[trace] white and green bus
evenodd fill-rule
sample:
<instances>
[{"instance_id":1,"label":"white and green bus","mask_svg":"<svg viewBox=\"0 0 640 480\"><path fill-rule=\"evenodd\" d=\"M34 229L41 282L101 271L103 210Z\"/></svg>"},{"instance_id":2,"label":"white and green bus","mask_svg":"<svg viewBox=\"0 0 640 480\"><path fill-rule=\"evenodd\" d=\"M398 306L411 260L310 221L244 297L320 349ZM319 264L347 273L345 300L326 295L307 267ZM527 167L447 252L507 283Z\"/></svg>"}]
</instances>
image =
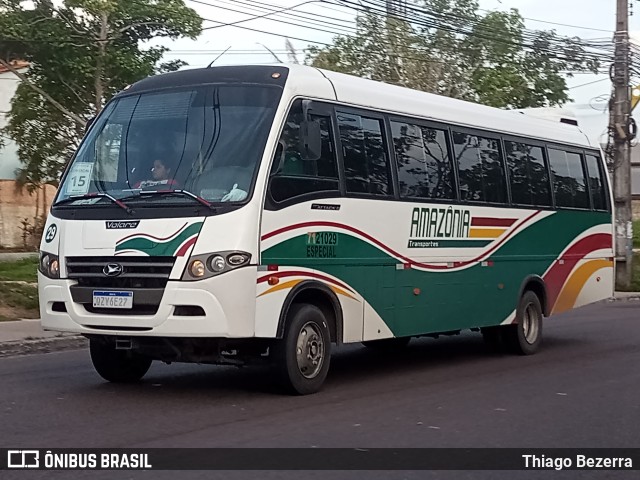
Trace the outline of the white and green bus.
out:
<instances>
[{"instance_id":1,"label":"white and green bus","mask_svg":"<svg viewBox=\"0 0 640 480\"><path fill-rule=\"evenodd\" d=\"M115 382L138 381L154 361L241 365L268 362L289 391L302 394L318 391L327 376L332 346L360 342L371 348L400 349L414 337L479 330L488 342L521 354L533 354L541 345L543 317L610 297L613 289L612 205L606 168L600 152L577 127L304 66L223 66L182 71L144 79L114 97L94 122L66 170L46 224L41 247L39 285L42 324L45 329L83 334L89 339L92 363L103 378Z\"/></svg>"}]
</instances>

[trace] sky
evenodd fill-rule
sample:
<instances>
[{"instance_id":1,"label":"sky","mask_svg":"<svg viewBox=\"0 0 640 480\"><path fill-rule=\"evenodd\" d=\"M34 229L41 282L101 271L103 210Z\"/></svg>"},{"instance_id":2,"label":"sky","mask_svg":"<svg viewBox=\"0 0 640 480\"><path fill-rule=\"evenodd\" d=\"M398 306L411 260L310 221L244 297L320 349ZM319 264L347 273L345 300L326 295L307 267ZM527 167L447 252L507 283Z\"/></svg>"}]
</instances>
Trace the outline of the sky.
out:
<instances>
[{"instance_id":1,"label":"sky","mask_svg":"<svg viewBox=\"0 0 640 480\"><path fill-rule=\"evenodd\" d=\"M215 59L215 65L251 63L272 63L277 59L288 61L284 36L288 37L296 50L300 61L304 59L304 49L311 44L330 43L335 34L353 32L355 11L346 5L358 0L316 0L185 0L186 4L208 21L203 22L204 31L196 41L187 40L165 41L161 43L172 50L165 55L167 59L179 58L189 63L189 68L205 66ZM576 36L586 39L611 40L615 26L615 0L480 0L480 7L488 11L517 8L525 19L527 29L554 29L559 35ZM567 105L578 118L582 128L595 140L604 131L607 122L606 101L611 89L606 75L577 74L567 80L573 102ZM630 17L630 35L640 40L640 2L635 2L635 14ZM253 17L266 14L266 10L288 9L285 18ZM286 24L284 20L299 25Z\"/></svg>"}]
</instances>

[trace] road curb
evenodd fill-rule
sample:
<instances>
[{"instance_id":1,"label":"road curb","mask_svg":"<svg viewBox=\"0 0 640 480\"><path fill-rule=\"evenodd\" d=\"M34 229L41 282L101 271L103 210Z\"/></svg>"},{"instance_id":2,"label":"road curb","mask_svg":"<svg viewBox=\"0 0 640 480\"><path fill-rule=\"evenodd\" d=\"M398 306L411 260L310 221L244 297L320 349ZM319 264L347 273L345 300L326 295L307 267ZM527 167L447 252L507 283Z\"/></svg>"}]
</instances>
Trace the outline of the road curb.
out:
<instances>
[{"instance_id":1,"label":"road curb","mask_svg":"<svg viewBox=\"0 0 640 480\"><path fill-rule=\"evenodd\" d=\"M66 336L47 338L39 338L0 343L0 358L4 357L35 354L48 353L67 350L74 350L88 348L88 341L85 337L78 335Z\"/></svg>"},{"instance_id":2,"label":"road curb","mask_svg":"<svg viewBox=\"0 0 640 480\"><path fill-rule=\"evenodd\" d=\"M615 296L608 299L607 301L611 302L620 301L640 301L640 292L616 292Z\"/></svg>"}]
</instances>

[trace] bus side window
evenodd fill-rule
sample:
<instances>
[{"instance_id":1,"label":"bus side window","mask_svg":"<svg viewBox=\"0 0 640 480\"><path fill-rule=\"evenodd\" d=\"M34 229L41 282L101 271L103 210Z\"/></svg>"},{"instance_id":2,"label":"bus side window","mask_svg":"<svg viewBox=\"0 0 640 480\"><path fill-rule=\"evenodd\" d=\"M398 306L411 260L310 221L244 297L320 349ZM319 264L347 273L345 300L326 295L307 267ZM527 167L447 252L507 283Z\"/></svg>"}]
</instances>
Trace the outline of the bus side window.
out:
<instances>
[{"instance_id":1,"label":"bus side window","mask_svg":"<svg viewBox=\"0 0 640 480\"><path fill-rule=\"evenodd\" d=\"M519 142L505 141L505 151L509 172L511 187L512 202L517 205L547 207L552 206L549 177L548 171L545 165L542 147L528 145Z\"/></svg>"},{"instance_id":2,"label":"bus side window","mask_svg":"<svg viewBox=\"0 0 640 480\"><path fill-rule=\"evenodd\" d=\"M594 210L608 210L607 203L608 203L605 191L605 181L603 177L600 159L596 156L587 154L586 156L589 184Z\"/></svg>"},{"instance_id":3,"label":"bus side window","mask_svg":"<svg viewBox=\"0 0 640 480\"><path fill-rule=\"evenodd\" d=\"M589 208L589 200L585 182L585 177L580 154L549 148L549 162L552 174L556 205L558 207L565 207L587 209Z\"/></svg>"},{"instance_id":4,"label":"bus side window","mask_svg":"<svg viewBox=\"0 0 640 480\"><path fill-rule=\"evenodd\" d=\"M276 202L281 202L301 195L325 192L339 194L338 170L335 155L335 149L332 145L331 124L329 117L312 115L311 120L320 122L322 144L321 149L321 157L317 160L304 160L299 148L300 124L303 118L301 105L301 101L297 100L293 105L287 119L277 147L270 174L269 191L272 199Z\"/></svg>"},{"instance_id":5,"label":"bus side window","mask_svg":"<svg viewBox=\"0 0 640 480\"><path fill-rule=\"evenodd\" d=\"M454 131L453 136L455 155L459 171L461 200L507 204L507 195L504 166L498 140Z\"/></svg>"},{"instance_id":6,"label":"bus side window","mask_svg":"<svg viewBox=\"0 0 640 480\"><path fill-rule=\"evenodd\" d=\"M391 121L394 148L398 165L398 179L401 198L442 199L454 199L454 183L452 163L448 151L445 131L403 122Z\"/></svg>"},{"instance_id":7,"label":"bus side window","mask_svg":"<svg viewBox=\"0 0 640 480\"><path fill-rule=\"evenodd\" d=\"M339 112L337 116L344 156L344 165L346 181L346 188L348 193L353 193L388 196L393 194L389 163L384 142L382 120L364 117L359 115Z\"/></svg>"}]
</instances>

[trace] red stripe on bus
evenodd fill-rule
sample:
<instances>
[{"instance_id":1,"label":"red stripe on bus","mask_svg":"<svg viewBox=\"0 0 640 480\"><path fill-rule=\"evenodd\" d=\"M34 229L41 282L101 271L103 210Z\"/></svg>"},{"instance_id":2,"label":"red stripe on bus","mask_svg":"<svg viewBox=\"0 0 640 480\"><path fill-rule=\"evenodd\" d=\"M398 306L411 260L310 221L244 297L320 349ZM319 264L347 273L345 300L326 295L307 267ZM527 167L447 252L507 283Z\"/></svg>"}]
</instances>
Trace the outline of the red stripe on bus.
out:
<instances>
[{"instance_id":1,"label":"red stripe on bus","mask_svg":"<svg viewBox=\"0 0 640 480\"><path fill-rule=\"evenodd\" d=\"M543 277L547 288L548 301L547 305L550 311L552 310L563 286L577 263L591 252L599 250L612 248L612 235L607 233L600 233L590 235L581 239L573 245L561 255L560 259L556 260L553 265Z\"/></svg>"},{"instance_id":2,"label":"red stripe on bus","mask_svg":"<svg viewBox=\"0 0 640 480\"><path fill-rule=\"evenodd\" d=\"M189 239L184 243L182 245L179 249L176 254L177 258L185 255L189 248L195 244L198 237L198 235L195 235Z\"/></svg>"},{"instance_id":3,"label":"red stripe on bus","mask_svg":"<svg viewBox=\"0 0 640 480\"><path fill-rule=\"evenodd\" d=\"M476 226L499 227L509 227L518 220L516 219L500 218L480 217L472 217L471 226Z\"/></svg>"},{"instance_id":4,"label":"red stripe on bus","mask_svg":"<svg viewBox=\"0 0 640 480\"><path fill-rule=\"evenodd\" d=\"M285 271L266 275L258 278L257 283L262 283L268 281L269 278L274 277L280 278L284 277L295 276L304 276L308 277L317 278L337 285L353 293L356 293L352 289L343 283L342 283L324 275L318 274L313 272L297 271Z\"/></svg>"}]
</instances>

